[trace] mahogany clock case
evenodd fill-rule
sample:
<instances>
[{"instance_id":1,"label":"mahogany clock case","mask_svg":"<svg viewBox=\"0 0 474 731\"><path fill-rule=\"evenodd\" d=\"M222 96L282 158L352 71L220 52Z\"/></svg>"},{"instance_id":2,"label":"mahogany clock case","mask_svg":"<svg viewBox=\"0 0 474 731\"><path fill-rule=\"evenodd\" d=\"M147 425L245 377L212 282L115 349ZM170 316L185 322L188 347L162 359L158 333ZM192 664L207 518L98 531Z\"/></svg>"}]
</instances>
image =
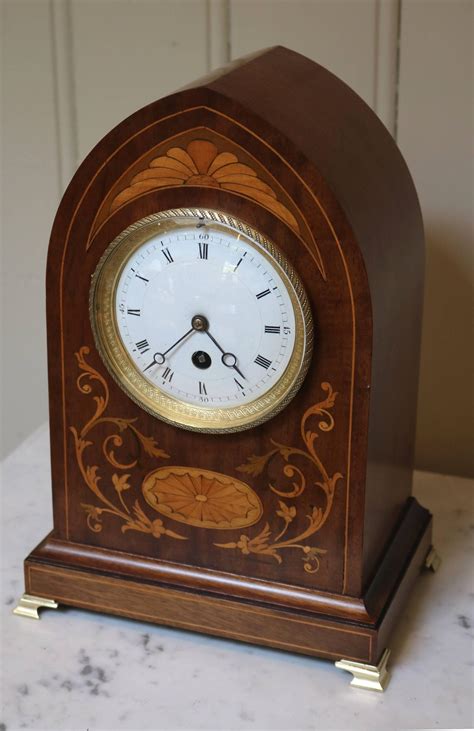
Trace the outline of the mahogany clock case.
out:
<instances>
[{"instance_id":1,"label":"mahogany clock case","mask_svg":"<svg viewBox=\"0 0 474 731\"><path fill-rule=\"evenodd\" d=\"M112 130L85 159L65 193L53 226L47 268L48 352L54 530L25 560L26 592L69 604L322 656L377 662L408 592L427 555L431 541L431 516L411 497L423 275L423 231L417 197L405 163L388 132L361 99L328 71L294 52L278 47L237 63L196 84L145 107ZM315 344L311 366L301 389L282 412L257 428L230 434L209 434L185 431L156 419L133 403L108 372L96 348L89 315L90 282L101 257L112 240L132 223L156 212L182 208L220 210L251 225L276 244L303 280L315 322ZM224 509L218 521L203 512L198 522L185 514L175 515L162 489L172 480L192 493L204 479L213 508L219 509L219 489L246 496L247 504L230 517Z\"/></svg>"}]
</instances>

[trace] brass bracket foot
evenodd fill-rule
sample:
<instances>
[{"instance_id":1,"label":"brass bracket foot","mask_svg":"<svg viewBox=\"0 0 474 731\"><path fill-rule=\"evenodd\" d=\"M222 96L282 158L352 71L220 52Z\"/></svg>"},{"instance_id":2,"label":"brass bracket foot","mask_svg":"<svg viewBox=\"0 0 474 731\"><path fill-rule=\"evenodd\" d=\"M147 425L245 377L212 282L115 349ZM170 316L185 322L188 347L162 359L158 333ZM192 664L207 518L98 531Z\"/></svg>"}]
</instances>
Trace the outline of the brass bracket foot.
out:
<instances>
[{"instance_id":1,"label":"brass bracket foot","mask_svg":"<svg viewBox=\"0 0 474 731\"><path fill-rule=\"evenodd\" d=\"M371 665L342 659L334 664L336 667L352 673L353 678L350 684L355 687L382 692L384 691L388 684L390 676L386 666L390 655L390 650L386 648L378 665Z\"/></svg>"},{"instance_id":2,"label":"brass bracket foot","mask_svg":"<svg viewBox=\"0 0 474 731\"><path fill-rule=\"evenodd\" d=\"M430 570L435 573L439 568L441 564L441 559L435 548L432 546L425 560L425 565L424 563L425 568Z\"/></svg>"},{"instance_id":3,"label":"brass bracket foot","mask_svg":"<svg viewBox=\"0 0 474 731\"><path fill-rule=\"evenodd\" d=\"M35 619L41 619L38 610L40 608L47 608L54 609L58 608L58 603L54 600L31 595L24 593L21 598L17 606L13 609L13 613L18 615Z\"/></svg>"}]
</instances>

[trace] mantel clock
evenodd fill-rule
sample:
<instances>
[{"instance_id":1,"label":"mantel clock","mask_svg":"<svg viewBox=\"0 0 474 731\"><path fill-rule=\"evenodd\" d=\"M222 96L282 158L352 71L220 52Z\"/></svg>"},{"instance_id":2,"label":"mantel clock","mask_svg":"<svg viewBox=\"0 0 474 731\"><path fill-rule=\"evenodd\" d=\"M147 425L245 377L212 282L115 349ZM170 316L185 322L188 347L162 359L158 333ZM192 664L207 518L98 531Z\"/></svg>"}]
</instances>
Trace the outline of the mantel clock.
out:
<instances>
[{"instance_id":1,"label":"mantel clock","mask_svg":"<svg viewBox=\"0 0 474 731\"><path fill-rule=\"evenodd\" d=\"M26 592L15 612L37 616L38 607L66 604L332 659L353 673L357 685L382 689L387 679L388 638L419 570L433 559L430 514L411 497L423 275L423 228L416 192L404 161L388 132L367 105L333 74L293 51L277 47L240 61L133 114L105 136L80 166L62 200L53 227L47 265L47 318L54 529L25 560Z\"/></svg>"}]
</instances>

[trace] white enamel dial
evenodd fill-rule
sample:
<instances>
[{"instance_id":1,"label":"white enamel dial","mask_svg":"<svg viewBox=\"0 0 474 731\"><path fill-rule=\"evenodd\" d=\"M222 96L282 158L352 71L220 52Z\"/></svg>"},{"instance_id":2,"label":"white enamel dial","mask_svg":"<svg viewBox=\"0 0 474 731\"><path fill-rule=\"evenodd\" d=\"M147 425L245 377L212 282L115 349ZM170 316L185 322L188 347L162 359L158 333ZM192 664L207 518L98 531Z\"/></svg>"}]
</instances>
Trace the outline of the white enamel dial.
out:
<instances>
[{"instance_id":1,"label":"white enamel dial","mask_svg":"<svg viewBox=\"0 0 474 731\"><path fill-rule=\"evenodd\" d=\"M102 337L101 350L105 350L115 376L137 401L144 397L146 407L158 416L190 428L203 428L218 431L245 428L276 413L300 385L309 361L312 332L307 332L310 314L300 281L275 248L255 232L223 214L191 212L153 224L148 218L138 232L133 229L112 246L112 252L99 272L93 291L92 304Z\"/></svg>"},{"instance_id":2,"label":"white enamel dial","mask_svg":"<svg viewBox=\"0 0 474 731\"><path fill-rule=\"evenodd\" d=\"M295 336L295 318L290 297L275 266L257 250L231 230L227 232L214 230L211 224L199 228L194 224L153 237L141 246L126 263L119 280L116 295L116 318L123 343L135 365L151 383L174 397L189 403L209 407L245 404L264 394L285 371L293 351Z\"/></svg>"}]
</instances>

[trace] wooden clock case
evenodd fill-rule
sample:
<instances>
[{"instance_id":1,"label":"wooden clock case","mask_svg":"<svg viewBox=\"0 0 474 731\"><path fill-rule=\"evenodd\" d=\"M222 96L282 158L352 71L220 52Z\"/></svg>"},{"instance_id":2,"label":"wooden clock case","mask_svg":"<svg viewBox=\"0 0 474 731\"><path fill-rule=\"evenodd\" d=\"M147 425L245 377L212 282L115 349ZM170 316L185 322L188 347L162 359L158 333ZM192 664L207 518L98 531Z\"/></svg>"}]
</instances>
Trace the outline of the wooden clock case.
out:
<instances>
[{"instance_id":1,"label":"wooden clock case","mask_svg":"<svg viewBox=\"0 0 474 731\"><path fill-rule=\"evenodd\" d=\"M369 107L341 81L319 65L281 46L236 63L133 114L105 136L80 166L63 198L52 231L47 270L47 317L54 529L25 560L26 592L57 602L328 658L378 664L403 603L431 547L431 515L411 497L423 282L423 226L412 177L390 135ZM90 280L108 244L130 224L154 212L184 207L216 209L238 217L273 239L302 277L315 319L315 348L310 370L300 391L283 412L259 427L233 434L213 435L184 431L155 419L132 402L111 377L97 351L88 314ZM264 511L254 526L194 525L185 515L176 520L152 508L141 490L145 479L167 467L176 476L243 483L260 496Z\"/></svg>"}]
</instances>

